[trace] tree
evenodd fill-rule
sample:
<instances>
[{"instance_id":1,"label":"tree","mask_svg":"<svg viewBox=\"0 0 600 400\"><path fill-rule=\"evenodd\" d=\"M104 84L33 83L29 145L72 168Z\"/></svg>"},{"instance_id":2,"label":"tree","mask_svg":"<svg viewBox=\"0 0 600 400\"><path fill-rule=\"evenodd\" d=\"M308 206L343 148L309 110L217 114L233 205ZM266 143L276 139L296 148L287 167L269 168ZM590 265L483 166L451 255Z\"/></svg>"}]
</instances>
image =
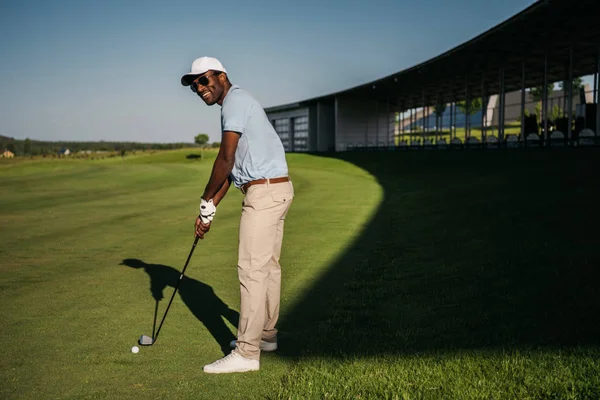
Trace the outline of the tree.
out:
<instances>
[{"instance_id":1,"label":"tree","mask_svg":"<svg viewBox=\"0 0 600 400\"><path fill-rule=\"evenodd\" d=\"M203 133L196 135L194 139L195 143L203 147L207 144L209 140L209 136L206 134L201 134Z\"/></svg>"},{"instance_id":2,"label":"tree","mask_svg":"<svg viewBox=\"0 0 600 400\"><path fill-rule=\"evenodd\" d=\"M23 151L25 155L27 155L31 153L31 140L28 138L26 138L24 142L24 144Z\"/></svg>"},{"instance_id":3,"label":"tree","mask_svg":"<svg viewBox=\"0 0 600 400\"><path fill-rule=\"evenodd\" d=\"M573 79L572 84L573 87L572 88L573 92L575 92L579 90L579 89L583 87L583 81L581 77L577 77ZM561 81L559 84L560 90L565 90L565 87L566 81Z\"/></svg>"},{"instance_id":4,"label":"tree","mask_svg":"<svg viewBox=\"0 0 600 400\"><path fill-rule=\"evenodd\" d=\"M472 114L473 112L478 110L481 109L482 104L481 99L482 98L473 98L475 99L471 99L469 103L465 101L458 102L457 104L459 108L464 114L468 116Z\"/></svg>"},{"instance_id":5,"label":"tree","mask_svg":"<svg viewBox=\"0 0 600 400\"><path fill-rule=\"evenodd\" d=\"M543 98L544 85L540 85L535 87L530 88L530 94L534 102L540 102L544 99ZM550 94L553 92L554 88L554 83L549 83L547 87L547 93Z\"/></svg>"},{"instance_id":6,"label":"tree","mask_svg":"<svg viewBox=\"0 0 600 400\"><path fill-rule=\"evenodd\" d=\"M482 98L472 98L467 104L467 101L461 101L457 103L458 107L465 116L465 137L470 137L470 115L477 110L481 109L482 105Z\"/></svg>"},{"instance_id":7,"label":"tree","mask_svg":"<svg viewBox=\"0 0 600 400\"><path fill-rule=\"evenodd\" d=\"M577 77L573 79L572 84L572 93L575 94L582 88L583 88L583 81L581 77ZM563 105L564 110L567 110L568 106L568 104L567 100L568 96L567 93L565 93ZM564 91L567 89L566 86L567 81L561 81L559 84L560 89Z\"/></svg>"},{"instance_id":8,"label":"tree","mask_svg":"<svg viewBox=\"0 0 600 400\"><path fill-rule=\"evenodd\" d=\"M16 155L16 148L15 144L11 142L6 145L6 149Z\"/></svg>"},{"instance_id":9,"label":"tree","mask_svg":"<svg viewBox=\"0 0 600 400\"><path fill-rule=\"evenodd\" d=\"M555 121L560 118L563 117L564 113L564 112L556 103L551 109L549 112L550 118L550 120Z\"/></svg>"},{"instance_id":10,"label":"tree","mask_svg":"<svg viewBox=\"0 0 600 400\"><path fill-rule=\"evenodd\" d=\"M542 104L544 92L544 85L540 85L535 87L530 88L530 94L534 102L539 103L534 107L534 112L540 124L542 123L541 117L542 111ZM548 96L553 92L554 88L554 83L548 83L547 92Z\"/></svg>"},{"instance_id":11,"label":"tree","mask_svg":"<svg viewBox=\"0 0 600 400\"><path fill-rule=\"evenodd\" d=\"M442 117L442 116L445 111L447 106L444 102L440 101L434 107L434 112L436 116L436 130L441 133Z\"/></svg>"}]
</instances>

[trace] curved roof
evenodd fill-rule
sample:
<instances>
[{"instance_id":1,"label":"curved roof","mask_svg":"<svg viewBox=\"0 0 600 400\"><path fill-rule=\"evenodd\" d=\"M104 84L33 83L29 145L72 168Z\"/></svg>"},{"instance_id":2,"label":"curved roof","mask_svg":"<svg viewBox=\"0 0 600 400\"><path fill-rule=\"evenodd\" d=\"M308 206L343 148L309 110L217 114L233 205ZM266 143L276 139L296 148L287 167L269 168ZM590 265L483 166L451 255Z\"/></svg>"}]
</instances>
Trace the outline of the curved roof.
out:
<instances>
[{"instance_id":1,"label":"curved roof","mask_svg":"<svg viewBox=\"0 0 600 400\"><path fill-rule=\"evenodd\" d=\"M280 106L266 108L268 112L298 107L318 101L326 101L342 95L367 97L380 102L387 102L400 109L423 106L425 101L429 105L438 101L465 100L467 89L470 97L482 95L482 88L486 94L499 93L500 70L504 70L505 91L521 89L523 68L525 73L525 88L544 84L544 60L547 55L549 82L566 80L571 46L573 46L573 77L596 73L600 44L600 25L594 10L598 9L597 0L540 0L512 17L470 40L425 62L377 80L342 91Z\"/></svg>"}]
</instances>

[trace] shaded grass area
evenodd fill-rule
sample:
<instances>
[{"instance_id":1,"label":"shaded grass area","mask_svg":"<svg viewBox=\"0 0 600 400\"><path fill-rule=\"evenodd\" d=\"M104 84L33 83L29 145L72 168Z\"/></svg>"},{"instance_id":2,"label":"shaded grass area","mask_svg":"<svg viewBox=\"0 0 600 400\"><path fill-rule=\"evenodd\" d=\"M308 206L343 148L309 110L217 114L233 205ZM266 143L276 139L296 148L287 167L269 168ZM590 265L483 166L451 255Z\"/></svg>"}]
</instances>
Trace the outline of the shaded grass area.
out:
<instances>
[{"instance_id":1,"label":"shaded grass area","mask_svg":"<svg viewBox=\"0 0 600 400\"><path fill-rule=\"evenodd\" d=\"M282 347L282 355L299 361L293 376L283 382L282 397L303 398L357 392L372 398L417 397L484 398L596 398L600 393L598 362L600 334L598 289L600 257L600 217L595 207L600 191L596 178L598 150L587 149L583 151L439 152L423 154L343 153L330 156L352 162L376 176L384 191L384 200L358 240L342 255L307 293L304 300L284 316L282 340L293 345ZM504 364L520 366L514 374L499 375L495 370ZM485 387L476 388L481 375ZM371 377L363 377L365 369L372 371ZM440 390L428 391L429 385Z\"/></svg>"},{"instance_id":2,"label":"shaded grass area","mask_svg":"<svg viewBox=\"0 0 600 400\"><path fill-rule=\"evenodd\" d=\"M596 372L600 368L597 351L578 350L574 351L531 351L525 352L479 351L452 353L445 352L435 355L417 355L402 357L351 358L343 360L308 359L283 378L281 391L270 398L303 399L341 398L346 399L540 399L597 399L599 394Z\"/></svg>"}]
</instances>

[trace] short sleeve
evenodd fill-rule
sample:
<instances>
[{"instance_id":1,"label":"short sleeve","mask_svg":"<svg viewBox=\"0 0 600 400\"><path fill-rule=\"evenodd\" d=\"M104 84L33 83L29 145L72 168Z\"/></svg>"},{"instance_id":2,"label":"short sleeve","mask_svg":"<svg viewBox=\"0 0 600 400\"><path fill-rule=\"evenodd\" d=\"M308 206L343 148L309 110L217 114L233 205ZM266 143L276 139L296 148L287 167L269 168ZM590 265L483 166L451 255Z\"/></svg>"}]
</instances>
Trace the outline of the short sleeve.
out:
<instances>
[{"instance_id":1,"label":"short sleeve","mask_svg":"<svg viewBox=\"0 0 600 400\"><path fill-rule=\"evenodd\" d=\"M223 131L233 131L241 134L245 134L246 123L249 113L251 104L243 96L237 95L233 95L226 99L226 101L223 105L221 115L221 123Z\"/></svg>"}]
</instances>

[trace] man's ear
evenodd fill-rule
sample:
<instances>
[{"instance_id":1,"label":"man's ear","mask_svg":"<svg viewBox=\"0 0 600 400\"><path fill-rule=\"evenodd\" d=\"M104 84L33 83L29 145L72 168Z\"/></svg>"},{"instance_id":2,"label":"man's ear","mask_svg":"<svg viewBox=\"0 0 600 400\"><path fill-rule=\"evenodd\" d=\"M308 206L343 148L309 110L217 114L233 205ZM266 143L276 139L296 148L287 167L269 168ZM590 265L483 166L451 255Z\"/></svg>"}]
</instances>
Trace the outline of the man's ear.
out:
<instances>
[{"instance_id":1,"label":"man's ear","mask_svg":"<svg viewBox=\"0 0 600 400\"><path fill-rule=\"evenodd\" d=\"M222 84L223 84L228 80L227 75L226 73L222 73L218 75L219 82Z\"/></svg>"}]
</instances>

